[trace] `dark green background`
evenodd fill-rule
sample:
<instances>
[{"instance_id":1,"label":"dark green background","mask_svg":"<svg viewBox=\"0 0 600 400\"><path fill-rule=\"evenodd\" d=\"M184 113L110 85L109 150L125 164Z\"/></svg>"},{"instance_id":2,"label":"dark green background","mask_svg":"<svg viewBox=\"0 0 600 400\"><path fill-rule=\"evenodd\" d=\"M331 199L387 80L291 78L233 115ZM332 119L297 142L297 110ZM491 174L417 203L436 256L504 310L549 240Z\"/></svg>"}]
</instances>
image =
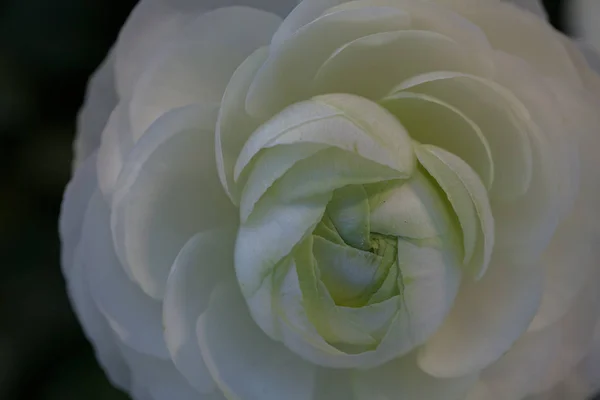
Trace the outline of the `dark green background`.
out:
<instances>
[{"instance_id":1,"label":"dark green background","mask_svg":"<svg viewBox=\"0 0 600 400\"><path fill-rule=\"evenodd\" d=\"M69 178L76 113L82 102L87 78L104 57L135 1L128 0L0 0L0 169L2 175L0 189L0 400L76 400L127 399L124 395L111 388L95 362L91 348L83 336L69 305L59 266L59 244L57 234L57 220L63 189ZM564 29L564 6L560 0L546 2L554 24Z\"/></svg>"}]
</instances>

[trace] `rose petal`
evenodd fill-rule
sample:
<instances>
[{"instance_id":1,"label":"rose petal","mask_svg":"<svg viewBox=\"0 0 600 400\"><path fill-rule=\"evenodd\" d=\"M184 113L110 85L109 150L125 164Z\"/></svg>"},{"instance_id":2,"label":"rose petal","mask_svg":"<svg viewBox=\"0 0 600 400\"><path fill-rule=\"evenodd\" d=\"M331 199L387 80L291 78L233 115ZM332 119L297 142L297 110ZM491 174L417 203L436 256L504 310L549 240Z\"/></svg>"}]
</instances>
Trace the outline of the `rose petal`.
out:
<instances>
[{"instance_id":1,"label":"rose petal","mask_svg":"<svg viewBox=\"0 0 600 400\"><path fill-rule=\"evenodd\" d=\"M163 0L144 0L138 2L121 31L115 46L115 56L114 69L117 93L123 98L130 98L134 87L143 71L159 49L173 39L184 24L188 21L188 17L175 9Z\"/></svg>"},{"instance_id":2,"label":"rose petal","mask_svg":"<svg viewBox=\"0 0 600 400\"><path fill-rule=\"evenodd\" d=\"M221 9L204 14L180 29L176 38L168 45L161 47L161 51L143 68L143 72L135 86L130 107L132 130L137 139L160 115L171 109L191 104L220 104L226 86L237 67L257 48L268 43L273 33L282 20L277 15L241 6Z\"/></svg>"},{"instance_id":3,"label":"rose petal","mask_svg":"<svg viewBox=\"0 0 600 400\"><path fill-rule=\"evenodd\" d=\"M225 400L221 393L217 391L210 394L203 395L197 392L174 367L173 363L169 360L162 360L145 355L123 346L121 349L126 361L133 373L132 377L134 389L145 391L152 400Z\"/></svg>"},{"instance_id":4,"label":"rose petal","mask_svg":"<svg viewBox=\"0 0 600 400\"><path fill-rule=\"evenodd\" d=\"M114 51L111 51L107 57L93 74L88 82L84 103L77 117L77 133L74 144L75 156L74 167L78 167L86 159L100 146L101 135L112 111L116 105L118 100L115 90L114 73Z\"/></svg>"},{"instance_id":5,"label":"rose petal","mask_svg":"<svg viewBox=\"0 0 600 400\"><path fill-rule=\"evenodd\" d=\"M532 159L530 137L530 131L535 128L526 109L519 100L507 90L491 81L467 75L449 72L441 72L419 75L403 83L391 93L407 90L432 96L457 108L478 125L489 144L493 159L495 172L493 185L490 194L491 198L513 199L525 193L530 185L532 173Z\"/></svg>"},{"instance_id":6,"label":"rose petal","mask_svg":"<svg viewBox=\"0 0 600 400\"><path fill-rule=\"evenodd\" d=\"M234 179L234 166L240 152L251 133L259 126L260 122L253 119L245 112L245 99L252 80L266 59L269 53L269 47L261 47L251 55L236 69L227 85L222 99L216 126L215 150L219 177L224 188L230 198L236 205L239 201L240 190L236 185Z\"/></svg>"},{"instance_id":7,"label":"rose petal","mask_svg":"<svg viewBox=\"0 0 600 400\"><path fill-rule=\"evenodd\" d=\"M480 279L486 271L491 258L494 242L494 220L485 189L478 177L460 158L440 148L430 145L420 145L414 148L419 161L432 176L445 193L455 212L462 229L464 252L463 261L475 279Z\"/></svg>"},{"instance_id":8,"label":"rose petal","mask_svg":"<svg viewBox=\"0 0 600 400\"><path fill-rule=\"evenodd\" d=\"M111 223L116 252L120 260L146 293L157 299L162 299L168 274L178 252L194 233L236 223L237 213L223 191L217 175L214 151L214 131L205 129L215 124L216 112L197 106L190 106L171 111L156 121L131 152L120 176L113 197Z\"/></svg>"},{"instance_id":9,"label":"rose petal","mask_svg":"<svg viewBox=\"0 0 600 400\"><path fill-rule=\"evenodd\" d=\"M61 241L61 260L62 272L68 277L70 271L74 264L73 260L76 248L80 241L83 222L86 211L88 207L89 201L97 188L96 169L97 157L97 153L93 153L84 161L80 163L66 188L61 207L59 225L59 229Z\"/></svg>"},{"instance_id":10,"label":"rose petal","mask_svg":"<svg viewBox=\"0 0 600 400\"><path fill-rule=\"evenodd\" d=\"M215 387L214 382L202 358L198 345L196 335L196 320L208 307L210 294L219 282L234 279L233 252L235 233L234 229L221 228L217 230L204 232L194 235L184 246L175 260L167 281L165 296L163 303L163 319L165 340L175 366L194 388L202 393L207 393L213 391Z\"/></svg>"},{"instance_id":11,"label":"rose petal","mask_svg":"<svg viewBox=\"0 0 600 400\"><path fill-rule=\"evenodd\" d=\"M130 373L124 361L116 340L115 334L108 324L106 318L102 315L91 296L87 279L85 275L84 255L79 246L75 254L74 263L68 274L67 289L75 312L80 321L86 336L94 346L95 354L112 384L123 390L127 390L130 386Z\"/></svg>"},{"instance_id":12,"label":"rose petal","mask_svg":"<svg viewBox=\"0 0 600 400\"><path fill-rule=\"evenodd\" d=\"M89 204L84 221L82 244L82 250L85 255L85 272L92 296L99 309L106 318L117 336L126 344L137 351L157 357L167 359L169 355L164 341L161 320L161 304L153 299L145 295L137 285L128 278L116 256L112 244L110 226L110 211L100 192L96 191Z\"/></svg>"},{"instance_id":13,"label":"rose petal","mask_svg":"<svg viewBox=\"0 0 600 400\"><path fill-rule=\"evenodd\" d=\"M248 315L246 305L237 288L233 286L219 285L211 296L209 308L198 320L197 331L201 352L213 377L226 396L232 398L289 399L294 400L311 399L314 383L315 367L299 358L277 342L273 341L260 330ZM243 340L238 336L243 332Z\"/></svg>"},{"instance_id":14,"label":"rose petal","mask_svg":"<svg viewBox=\"0 0 600 400\"><path fill-rule=\"evenodd\" d=\"M413 139L423 144L431 144L444 149L456 155L465 161L477 173L488 190L492 186L494 175L494 165L489 144L478 125L458 109L447 103L433 97L418 93L403 91L384 98L379 102L396 116L407 130Z\"/></svg>"},{"instance_id":15,"label":"rose petal","mask_svg":"<svg viewBox=\"0 0 600 400\"><path fill-rule=\"evenodd\" d=\"M113 111L102 134L102 138L98 153L97 171L98 177L98 185L106 199L110 202L113 190L126 159L134 144L133 137L131 133L130 123L128 109L128 102L122 99Z\"/></svg>"},{"instance_id":16,"label":"rose petal","mask_svg":"<svg viewBox=\"0 0 600 400\"><path fill-rule=\"evenodd\" d=\"M310 84L320 66L334 50L345 43L369 34L403 29L408 27L409 19L405 12L391 7L371 7L373 8L333 12L326 14L316 19L295 33L278 48L273 48L267 60L258 72L250 87L246 101L246 108L249 114L255 117L267 118L283 108L303 99L310 97Z\"/></svg>"},{"instance_id":17,"label":"rose petal","mask_svg":"<svg viewBox=\"0 0 600 400\"><path fill-rule=\"evenodd\" d=\"M485 53L478 53L444 35L434 32L422 30L403 30L397 31L376 33L356 39L336 49L319 68L314 79L314 93L352 93L374 100L378 100L389 92L390 88L415 75L435 71L454 71L483 76L492 76L492 65ZM389 54L398 54L391 58Z\"/></svg>"},{"instance_id":18,"label":"rose petal","mask_svg":"<svg viewBox=\"0 0 600 400\"><path fill-rule=\"evenodd\" d=\"M462 400L469 389L477 380L478 374L472 374L461 377L441 379L433 377L422 371L416 364L414 353L397 359L379 367L368 370L356 370L353 374L353 385L357 400L388 399L416 399L439 400Z\"/></svg>"},{"instance_id":19,"label":"rose petal","mask_svg":"<svg viewBox=\"0 0 600 400\"><path fill-rule=\"evenodd\" d=\"M538 308L541 298L543 269L535 265L530 266L512 265L496 256L487 272L480 281L465 280L459 292L453 308L441 327L419 352L418 357L419 366L426 372L437 377L456 377L478 371L498 359L524 333Z\"/></svg>"}]
</instances>

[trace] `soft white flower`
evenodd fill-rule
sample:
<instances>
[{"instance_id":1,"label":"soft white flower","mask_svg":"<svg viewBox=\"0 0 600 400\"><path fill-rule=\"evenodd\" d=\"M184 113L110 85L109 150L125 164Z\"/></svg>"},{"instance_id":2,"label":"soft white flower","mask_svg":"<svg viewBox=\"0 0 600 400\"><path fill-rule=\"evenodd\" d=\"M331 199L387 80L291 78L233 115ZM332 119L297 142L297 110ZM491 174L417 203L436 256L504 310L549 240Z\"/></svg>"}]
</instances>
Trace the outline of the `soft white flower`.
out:
<instances>
[{"instance_id":1,"label":"soft white flower","mask_svg":"<svg viewBox=\"0 0 600 400\"><path fill-rule=\"evenodd\" d=\"M75 174L65 194L61 222L64 273L75 309L111 381L139 400L235 399L248 400L454 400L585 399L600 383L599 194L597 167L600 81L573 44L547 24L538 1L462 0L304 0L295 9L289 0L247 0L248 4L268 11L238 6L213 10L223 1L143 0L135 9L110 54L91 81L76 144Z\"/></svg>"}]
</instances>

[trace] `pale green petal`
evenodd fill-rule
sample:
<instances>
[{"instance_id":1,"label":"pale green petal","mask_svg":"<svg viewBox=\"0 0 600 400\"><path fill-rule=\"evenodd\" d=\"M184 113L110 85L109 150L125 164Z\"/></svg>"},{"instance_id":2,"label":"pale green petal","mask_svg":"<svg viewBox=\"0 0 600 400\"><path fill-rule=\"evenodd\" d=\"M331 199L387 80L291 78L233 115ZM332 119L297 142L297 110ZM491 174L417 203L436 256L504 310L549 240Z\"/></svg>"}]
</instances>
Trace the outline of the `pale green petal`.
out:
<instances>
[{"instance_id":1,"label":"pale green petal","mask_svg":"<svg viewBox=\"0 0 600 400\"><path fill-rule=\"evenodd\" d=\"M157 299L162 299L169 271L179 251L191 236L196 232L235 225L237 221L237 212L231 204L223 191L217 175L214 154L214 131L202 130L202 124L206 123L206 111L201 107L189 106L169 112L154 123L147 134L138 141L129 156L117 182L112 201L111 224L115 248L120 261L147 294Z\"/></svg>"},{"instance_id":2,"label":"pale green petal","mask_svg":"<svg viewBox=\"0 0 600 400\"><path fill-rule=\"evenodd\" d=\"M311 400L314 384L316 368L264 334L249 316L244 300L236 287L220 285L212 294L210 304L206 312L198 319L197 328L198 339L202 354L214 379L228 399L245 399L278 400L282 399L299 400Z\"/></svg>"},{"instance_id":3,"label":"pale green petal","mask_svg":"<svg viewBox=\"0 0 600 400\"><path fill-rule=\"evenodd\" d=\"M185 244L175 260L167 281L165 297L163 303L163 316L164 336L174 365L196 390L202 393L209 393L215 389L214 381L210 375L200 353L196 336L196 320L208 307L210 294L220 282L227 281L233 282L235 279L233 263L233 249L235 237L235 231L231 229L218 229L196 234Z\"/></svg>"},{"instance_id":4,"label":"pale green petal","mask_svg":"<svg viewBox=\"0 0 600 400\"><path fill-rule=\"evenodd\" d=\"M450 104L425 94L402 91L382 99L380 103L396 116L407 130L412 138L422 144L431 144L445 149L463 159L477 173L487 189L492 187L494 176L494 164L489 143L478 125L462 112Z\"/></svg>"},{"instance_id":5,"label":"pale green petal","mask_svg":"<svg viewBox=\"0 0 600 400\"><path fill-rule=\"evenodd\" d=\"M327 147L326 145L314 143L305 143L307 144L284 145L280 145L270 148L269 151L259 154L255 159L248 177L244 184L244 188L241 195L240 206L240 217L242 222L246 221L252 212L256 203L260 200L267 190L271 188L273 184L300 161L309 158Z\"/></svg>"},{"instance_id":6,"label":"pale green petal","mask_svg":"<svg viewBox=\"0 0 600 400\"><path fill-rule=\"evenodd\" d=\"M387 185L382 192L377 193L376 196L384 196L385 200L372 205L370 219L371 231L387 235L398 236L415 239L438 238L447 238L451 241L456 241L455 237L460 235L455 226L451 213L451 209L446 201L446 196L429 176L421 169L417 169L411 178L406 181L395 181L395 185Z\"/></svg>"},{"instance_id":7,"label":"pale green petal","mask_svg":"<svg viewBox=\"0 0 600 400\"><path fill-rule=\"evenodd\" d=\"M145 68L162 47L178 36L183 26L190 21L190 14L186 15L179 12L167 2L160 0L144 0L137 3L120 32L114 48L114 85L120 98L130 98L136 84Z\"/></svg>"},{"instance_id":8,"label":"pale green petal","mask_svg":"<svg viewBox=\"0 0 600 400\"><path fill-rule=\"evenodd\" d=\"M541 301L543 271L541 267L536 265L515 265L497 257L480 281L465 280L455 301L453 308L440 328L426 343L420 350L418 356L418 363L423 370L436 377L456 377L475 372L484 368L500 358L526 330L537 310Z\"/></svg>"},{"instance_id":9,"label":"pale green petal","mask_svg":"<svg viewBox=\"0 0 600 400\"><path fill-rule=\"evenodd\" d=\"M276 15L262 11L241 7L232 7L221 9L204 14L181 29L176 38L167 45L144 67L144 71L135 85L130 106L132 131L135 138L139 138L155 119L170 109L191 104L212 104L219 105L228 82L235 70L253 51L269 42L272 34L282 20Z\"/></svg>"},{"instance_id":10,"label":"pale green petal","mask_svg":"<svg viewBox=\"0 0 600 400\"><path fill-rule=\"evenodd\" d=\"M460 72L484 76L492 76L492 65L487 54L474 52L468 47L456 42L448 37L435 32L415 30L396 31L377 33L359 38L342 46L334 51L318 70L313 82L314 92L323 93L352 93L376 100L386 95L392 87L415 75L439 70ZM398 55L391 58L390 54Z\"/></svg>"},{"instance_id":11,"label":"pale green petal","mask_svg":"<svg viewBox=\"0 0 600 400\"><path fill-rule=\"evenodd\" d=\"M320 273L320 278L338 305L346 305L355 303L361 299L370 297L383 281L387 274L390 264L384 266L384 258L367 251L363 251L344 245L338 245L319 237L314 237L313 253Z\"/></svg>"},{"instance_id":12,"label":"pale green petal","mask_svg":"<svg viewBox=\"0 0 600 400\"><path fill-rule=\"evenodd\" d=\"M262 47L250 55L234 72L225 90L221 103L215 131L216 136L215 147L218 173L222 184L227 194L236 205L239 200L240 190L236 187L233 177L235 162L244 144L254 129L258 127L260 123L249 116L245 110L245 98L250 85L257 71L267 58L269 51L269 47Z\"/></svg>"},{"instance_id":13,"label":"pale green petal","mask_svg":"<svg viewBox=\"0 0 600 400\"><path fill-rule=\"evenodd\" d=\"M374 345L376 340L366 329L357 322L349 319L338 311L335 303L321 279L318 265L313 252L320 256L319 248L313 249L314 239L319 243L331 243L321 238L309 236L298 246L294 253L294 258L300 286L303 296L303 302L307 317L322 337L330 343L338 343L362 345Z\"/></svg>"},{"instance_id":14,"label":"pale green petal","mask_svg":"<svg viewBox=\"0 0 600 400\"><path fill-rule=\"evenodd\" d=\"M402 299L402 309L398 323L407 325L400 327L402 334L393 339L403 343L404 352L411 350L414 346L421 345L440 327L450 311L458 294L462 276L460 258L460 252L455 249L441 246L430 246L426 243L399 238L398 243L398 265L399 269L398 282Z\"/></svg>"},{"instance_id":15,"label":"pale green petal","mask_svg":"<svg viewBox=\"0 0 600 400\"><path fill-rule=\"evenodd\" d=\"M339 234L348 245L364 250L370 250L370 230L369 205L366 192L362 185L348 185L335 191L327 209L328 216Z\"/></svg>"},{"instance_id":16,"label":"pale green petal","mask_svg":"<svg viewBox=\"0 0 600 400\"><path fill-rule=\"evenodd\" d=\"M310 97L310 84L320 66L337 47L358 38L370 34L407 28L409 21L407 14L397 8L383 7L372 7L373 8L328 13L307 24L287 38L284 42L274 38L280 45L273 50L268 59L258 73L250 88L246 101L246 107L250 115L261 117L268 117L279 111L284 107Z\"/></svg>"},{"instance_id":17,"label":"pale green petal","mask_svg":"<svg viewBox=\"0 0 600 400\"><path fill-rule=\"evenodd\" d=\"M235 266L238 280L245 297L251 297L260 287L264 279L268 278L276 264L289 254L296 245L313 230L321 218L331 195L327 194L297 200L291 203L284 203L276 196L267 194L257 205L252 216L239 227L235 250Z\"/></svg>"},{"instance_id":18,"label":"pale green petal","mask_svg":"<svg viewBox=\"0 0 600 400\"><path fill-rule=\"evenodd\" d=\"M263 125L251 135L241 152L235 167L233 178L237 180L242 172L261 149L282 144L308 143L320 143L356 153L362 157L393 169L405 176L409 176L414 168L414 159L410 138L400 123L385 109L366 99L348 94L333 94L321 96L290 106Z\"/></svg>"},{"instance_id":19,"label":"pale green petal","mask_svg":"<svg viewBox=\"0 0 600 400\"><path fill-rule=\"evenodd\" d=\"M344 186L370 183L399 178L405 175L396 171L365 159L349 152L335 148L323 150L311 157L301 161L293 168L279 181L273 187L270 191L277 192L281 200L288 202L295 200L325 193L329 193Z\"/></svg>"},{"instance_id":20,"label":"pale green petal","mask_svg":"<svg viewBox=\"0 0 600 400\"><path fill-rule=\"evenodd\" d=\"M403 83L392 92L405 90L430 95L457 108L473 121L481 130L489 144L494 164L494 180L490 197L511 200L525 193L530 186L532 174L532 152L529 133L536 127L532 124L528 111L518 99L503 87L491 81L472 76L449 72L440 72L417 76Z\"/></svg>"},{"instance_id":21,"label":"pale green petal","mask_svg":"<svg viewBox=\"0 0 600 400\"><path fill-rule=\"evenodd\" d=\"M469 272L477 279L481 278L485 272L490 261L494 243L494 221L485 188L473 170L458 157L440 148L429 145L419 145L415 149L419 161L438 183L445 193L457 216L462 229L464 249L464 263L469 265Z\"/></svg>"},{"instance_id":22,"label":"pale green petal","mask_svg":"<svg viewBox=\"0 0 600 400\"><path fill-rule=\"evenodd\" d=\"M422 371L417 365L413 354L392 361L379 367L368 370L356 370L353 374L353 385L356 400L371 400L375 399L388 400L397 399L418 400L463 400L468 390L477 381L477 374L467 375L463 377L448 379L436 378Z\"/></svg>"}]
</instances>

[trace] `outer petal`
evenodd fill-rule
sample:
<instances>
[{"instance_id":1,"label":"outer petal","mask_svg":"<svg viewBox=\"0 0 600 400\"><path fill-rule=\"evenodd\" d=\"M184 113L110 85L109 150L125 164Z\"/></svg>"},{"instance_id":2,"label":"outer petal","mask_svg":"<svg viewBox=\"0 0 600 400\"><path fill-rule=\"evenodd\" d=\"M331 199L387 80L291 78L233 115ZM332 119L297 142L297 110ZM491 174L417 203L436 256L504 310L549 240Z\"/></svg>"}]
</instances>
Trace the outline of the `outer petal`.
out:
<instances>
[{"instance_id":1,"label":"outer petal","mask_svg":"<svg viewBox=\"0 0 600 400\"><path fill-rule=\"evenodd\" d=\"M85 276L90 287L90 292L98 307L107 319L118 337L125 343L140 352L163 358L168 358L168 352L164 341L160 315L161 311L160 303L146 296L135 283L130 280L122 268L114 252L111 239L109 210L100 192L96 191L89 204L84 221L82 243L82 251L85 256Z\"/></svg>"},{"instance_id":2,"label":"outer petal","mask_svg":"<svg viewBox=\"0 0 600 400\"><path fill-rule=\"evenodd\" d=\"M158 120L132 151L118 181L113 198L111 221L115 247L120 260L146 293L158 299L163 297L168 274L174 260L181 248L194 233L236 222L236 213L223 191L217 175L214 151L214 135L212 130L205 130L215 122L215 113L202 107L190 106L171 111Z\"/></svg>"},{"instance_id":3,"label":"outer petal","mask_svg":"<svg viewBox=\"0 0 600 400\"><path fill-rule=\"evenodd\" d=\"M100 189L108 201L110 201L114 187L127 157L132 148L134 143L131 131L128 109L129 101L122 99L113 111L103 132L100 146L98 152L98 161L97 165L98 185Z\"/></svg>"},{"instance_id":4,"label":"outer petal","mask_svg":"<svg viewBox=\"0 0 600 400\"><path fill-rule=\"evenodd\" d=\"M100 144L100 138L108 119L118 100L115 90L114 67L114 50L109 55L93 74L88 83L84 103L77 120L77 134L74 145L75 155L74 167L78 167Z\"/></svg>"},{"instance_id":5,"label":"outer petal","mask_svg":"<svg viewBox=\"0 0 600 400\"><path fill-rule=\"evenodd\" d=\"M417 365L414 354L410 354L376 368L363 371L357 369L354 373L354 387L357 400L390 399L399 399L456 400L462 400L469 389L477 380L478 374L471 374L457 378L443 379L435 378L421 370Z\"/></svg>"},{"instance_id":6,"label":"outer petal","mask_svg":"<svg viewBox=\"0 0 600 400\"><path fill-rule=\"evenodd\" d=\"M165 340L175 366L187 379L192 386L202 393L210 392L215 389L215 385L201 355L196 336L196 319L205 311L209 304L209 297L218 283L224 280L235 281L233 265L233 243L235 239L235 230L230 228L221 228L217 230L199 233L193 236L182 249L176 258L168 278L165 297L163 304L163 321L165 329Z\"/></svg>"},{"instance_id":7,"label":"outer petal","mask_svg":"<svg viewBox=\"0 0 600 400\"><path fill-rule=\"evenodd\" d=\"M144 392L147 397L152 400L226 400L220 393L215 392L204 395L200 394L188 384L184 377L178 372L169 360L162 360L139 353L126 347L122 347L122 351L126 361L133 373L132 380L134 397L138 400L138 396L135 391Z\"/></svg>"},{"instance_id":8,"label":"outer petal","mask_svg":"<svg viewBox=\"0 0 600 400\"><path fill-rule=\"evenodd\" d=\"M459 291L454 307L441 327L419 352L418 363L423 370L436 377L454 377L468 374L483 368L499 358L523 334L538 309L542 290L542 269L537 265L523 266L504 262L499 255L494 255L489 270L479 282L465 281Z\"/></svg>"},{"instance_id":9,"label":"outer petal","mask_svg":"<svg viewBox=\"0 0 600 400\"><path fill-rule=\"evenodd\" d=\"M227 84L236 68L257 48L268 43L281 21L276 15L262 11L241 7L232 7L217 10L204 14L181 29L171 43L162 47L160 52L143 68L143 72L135 86L130 107L132 128L137 139L155 119L170 109L195 103L219 105Z\"/></svg>"},{"instance_id":10,"label":"outer petal","mask_svg":"<svg viewBox=\"0 0 600 400\"><path fill-rule=\"evenodd\" d=\"M280 344L272 340L259 329L249 315L244 300L237 287L221 285L213 292L208 310L198 319L197 332L201 351L214 379L227 397L235 399L245 399L278 400L282 399L299 400L310 400L312 396L316 367L302 360Z\"/></svg>"},{"instance_id":11,"label":"outer petal","mask_svg":"<svg viewBox=\"0 0 600 400\"><path fill-rule=\"evenodd\" d=\"M59 227L61 242L61 264L63 272L68 279L70 271L74 264L74 255L81 238L81 231L85 214L88 206L89 201L97 188L96 170L97 153L94 153L78 166L74 174L66 189L61 207Z\"/></svg>"},{"instance_id":12,"label":"outer petal","mask_svg":"<svg viewBox=\"0 0 600 400\"><path fill-rule=\"evenodd\" d=\"M94 347L96 356L103 367L112 384L126 391L130 386L130 373L124 361L117 343L118 339L108 324L106 318L100 312L90 294L88 282L85 275L84 255L79 246L76 252L74 265L71 269L67 279L67 287L74 310L80 320L85 334Z\"/></svg>"},{"instance_id":13,"label":"outer petal","mask_svg":"<svg viewBox=\"0 0 600 400\"><path fill-rule=\"evenodd\" d=\"M181 27L189 19L184 14L180 13L165 0L143 0L138 2L120 33L115 48L115 59L114 64L117 92L122 97L130 97L133 89L141 74L158 49L170 41Z\"/></svg>"}]
</instances>

